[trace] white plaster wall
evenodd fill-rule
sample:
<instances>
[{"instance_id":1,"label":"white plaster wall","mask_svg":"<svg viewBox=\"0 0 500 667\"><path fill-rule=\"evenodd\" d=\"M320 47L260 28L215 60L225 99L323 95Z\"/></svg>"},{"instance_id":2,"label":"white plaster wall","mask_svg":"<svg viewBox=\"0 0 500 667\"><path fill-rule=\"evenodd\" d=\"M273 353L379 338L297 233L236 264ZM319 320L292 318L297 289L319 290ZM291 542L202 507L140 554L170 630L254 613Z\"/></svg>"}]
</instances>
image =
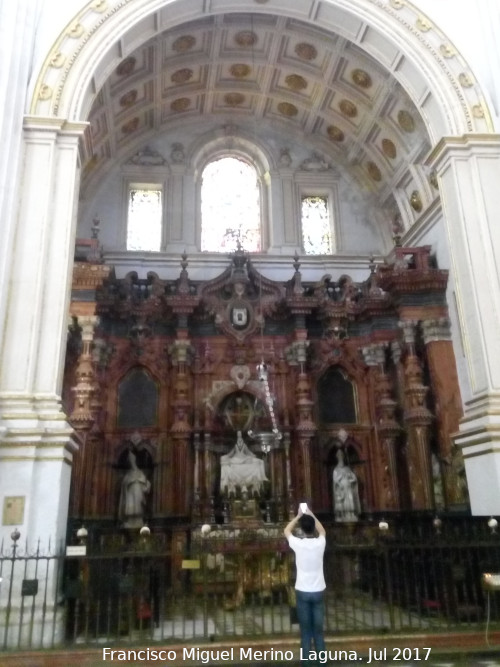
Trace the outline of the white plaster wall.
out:
<instances>
[{"instance_id":1,"label":"white plaster wall","mask_svg":"<svg viewBox=\"0 0 500 667\"><path fill-rule=\"evenodd\" d=\"M100 182L96 191L92 188L81 198L77 236L82 238L90 237L93 218L97 217L101 221L99 237L105 251L124 250L126 210L124 165L134 153L146 146L160 153L168 162L173 142L182 143L186 155L190 155L194 146L203 138L207 141L211 134L207 129L207 124L205 118L197 125L190 125L189 130L180 130L155 137L150 141L145 140L131 154L124 156L121 162L116 162ZM332 202L334 210L338 215L336 222L339 234L339 254L354 255L384 254L389 249L374 212L376 207L369 193L363 191L358 183L347 180L343 166L331 161L332 170L318 173L322 184L330 182L338 188L338 202ZM281 132L259 131L257 138L277 164L281 148L288 148L292 159L292 168L299 172L301 163L311 156L316 146L298 142ZM270 225L281 225L287 208L284 201L273 202L273 214L281 219L269 219ZM185 188L196 176L191 165L186 165ZM225 118L214 120L213 135L224 124ZM189 211L182 223L182 229L190 229L191 215ZM164 171L167 178L170 170L167 164ZM300 219L293 221L299 231ZM273 170L273 178L278 178L277 170ZM296 182L300 181L300 175L296 173ZM184 242L189 246L187 237ZM297 189L297 205L299 195Z\"/></svg>"}]
</instances>

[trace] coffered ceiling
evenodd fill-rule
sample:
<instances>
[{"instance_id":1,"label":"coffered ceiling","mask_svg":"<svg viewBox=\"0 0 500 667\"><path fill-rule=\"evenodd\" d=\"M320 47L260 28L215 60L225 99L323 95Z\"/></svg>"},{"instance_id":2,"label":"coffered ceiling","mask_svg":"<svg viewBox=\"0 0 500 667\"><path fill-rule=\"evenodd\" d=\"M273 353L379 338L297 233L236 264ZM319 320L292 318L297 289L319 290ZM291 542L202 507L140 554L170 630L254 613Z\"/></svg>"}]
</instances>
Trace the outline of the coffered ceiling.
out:
<instances>
[{"instance_id":1,"label":"coffered ceiling","mask_svg":"<svg viewBox=\"0 0 500 667\"><path fill-rule=\"evenodd\" d=\"M169 133L174 142L177 129L226 122L251 124L255 131L274 128L321 153L328 161L348 169L353 177L384 198L389 196L407 177L409 166L420 161L431 146L420 115L403 88L392 73L351 41L305 22L270 14L231 13L213 16L179 25L130 50L97 93L89 117L90 124L82 148L84 190L98 181L109 165L126 160L155 136ZM391 60L397 64L399 53L393 53Z\"/></svg>"}]
</instances>

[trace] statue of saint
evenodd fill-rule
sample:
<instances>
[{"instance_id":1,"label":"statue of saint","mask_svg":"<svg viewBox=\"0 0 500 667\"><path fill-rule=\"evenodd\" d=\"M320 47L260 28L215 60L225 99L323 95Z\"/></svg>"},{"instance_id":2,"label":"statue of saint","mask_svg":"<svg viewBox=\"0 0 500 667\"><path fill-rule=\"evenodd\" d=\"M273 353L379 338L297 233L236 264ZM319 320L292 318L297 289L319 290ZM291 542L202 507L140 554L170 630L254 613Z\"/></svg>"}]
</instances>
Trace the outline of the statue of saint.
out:
<instances>
[{"instance_id":1,"label":"statue of saint","mask_svg":"<svg viewBox=\"0 0 500 667\"><path fill-rule=\"evenodd\" d=\"M358 481L356 476L349 466L345 465L345 459L343 450L339 448L337 452L337 464L333 472L334 513L336 521L343 522L353 522L357 521L361 510L358 488Z\"/></svg>"},{"instance_id":2,"label":"statue of saint","mask_svg":"<svg viewBox=\"0 0 500 667\"><path fill-rule=\"evenodd\" d=\"M119 518L123 521L123 525L128 528L137 528L143 525L146 497L150 490L151 485L143 471L138 468L135 455L131 449L128 455L130 468L125 475L122 482L119 506Z\"/></svg>"},{"instance_id":3,"label":"statue of saint","mask_svg":"<svg viewBox=\"0 0 500 667\"><path fill-rule=\"evenodd\" d=\"M241 431L238 431L236 444L232 450L227 454L221 456L221 476L220 489L222 493L227 492L229 496L236 495L238 486L243 495L249 492L259 495L262 489L263 482L268 481L265 472L265 466L264 461L255 456L250 450L243 439Z\"/></svg>"}]
</instances>

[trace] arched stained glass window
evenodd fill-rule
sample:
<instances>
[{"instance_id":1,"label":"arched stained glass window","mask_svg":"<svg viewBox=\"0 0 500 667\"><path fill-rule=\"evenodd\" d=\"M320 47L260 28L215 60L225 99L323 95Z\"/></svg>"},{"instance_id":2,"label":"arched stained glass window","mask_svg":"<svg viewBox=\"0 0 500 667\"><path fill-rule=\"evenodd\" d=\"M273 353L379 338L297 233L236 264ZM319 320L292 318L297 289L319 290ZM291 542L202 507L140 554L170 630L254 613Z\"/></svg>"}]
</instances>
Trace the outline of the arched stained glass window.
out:
<instances>
[{"instance_id":1,"label":"arched stained glass window","mask_svg":"<svg viewBox=\"0 0 500 667\"><path fill-rule=\"evenodd\" d=\"M248 163L240 159L232 157L223 157L210 162L203 171L201 187L201 250L211 252L224 252L233 251L239 244L246 252L259 252L261 248L261 220L260 191L256 169Z\"/></svg>"}]
</instances>

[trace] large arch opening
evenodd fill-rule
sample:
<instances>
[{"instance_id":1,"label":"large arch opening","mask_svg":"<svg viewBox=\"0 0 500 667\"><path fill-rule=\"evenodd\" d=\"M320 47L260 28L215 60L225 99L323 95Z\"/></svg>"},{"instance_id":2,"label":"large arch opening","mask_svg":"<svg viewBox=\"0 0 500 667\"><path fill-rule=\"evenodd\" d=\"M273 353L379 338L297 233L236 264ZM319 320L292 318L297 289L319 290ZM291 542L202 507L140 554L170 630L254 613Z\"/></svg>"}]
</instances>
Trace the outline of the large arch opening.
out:
<instances>
[{"instance_id":1,"label":"large arch opening","mask_svg":"<svg viewBox=\"0 0 500 667\"><path fill-rule=\"evenodd\" d=\"M408 231L440 197L422 160L435 141L445 135L490 131L489 115L478 88L463 61L448 50L447 41L436 27L428 25L412 5L394 2L382 7L365 3L319 2L314 16L289 9L278 16L264 6L253 16L254 4L235 1L222 12L204 7L180 16L174 10L179 3L146 2L140 9L130 3L115 8L92 2L79 13L51 49L35 83L26 124L34 126L43 119L59 121L61 136L71 127L80 133L82 128L72 124L91 117L94 123L92 140L81 142L82 166L82 191L92 203L96 184L112 165L131 157L153 137L159 121L156 99L138 94L156 87L145 85L142 90L122 85L123 76L149 83L147 65L158 65L162 50L154 47L167 44L188 63L187 67L175 69L166 84L166 121L173 135L183 126L189 133L206 118L217 118L218 130L234 141L231 123L235 117L248 136L264 126L264 120L299 145L307 134L307 150L292 155L301 171L314 177L342 168L360 191L364 185L369 195L363 203L401 217L403 233ZM197 101L207 93L206 81L214 81L213 77L192 81L187 53L197 44L206 45L202 37L215 28L226 43L232 61L216 60L221 72L220 87L213 96L208 117ZM314 62L327 37L342 50L343 61L328 60L330 76L337 75L325 113L310 104L318 92ZM274 78L266 68L255 67L255 79L246 80L245 67L231 71L231 66L247 64L239 57L244 51L251 64L267 56L266 36L273 31L291 48L286 66L280 62ZM105 87L118 105L111 111L113 134L104 129L110 124L98 125L104 105L98 95ZM274 164L284 171L289 167L286 143L280 138L272 148ZM184 243L181 224L172 234L179 246ZM270 87L263 92L253 88L266 79ZM389 226L384 232L387 244L394 230ZM360 204L355 191L350 200L354 208ZM59 377L61 371L54 360L52 374ZM206 72L217 71L210 60ZM287 240L288 229L284 227L281 240ZM145 107L137 115L135 104ZM387 90L377 98L378 88ZM292 233L288 246L295 246ZM341 95L342 86L350 92ZM73 165L76 184L76 158Z\"/></svg>"},{"instance_id":2,"label":"large arch opening","mask_svg":"<svg viewBox=\"0 0 500 667\"><path fill-rule=\"evenodd\" d=\"M26 122L23 186L26 191L20 206L10 304L33 304L26 327L21 306L8 306L2 375L2 438L26 450L38 447L31 474L11 478L23 482L15 491L27 498L28 529L64 537L68 474L75 445L59 401L75 229L73 216L79 208L79 231L92 233L93 207L121 185L116 168L151 169L165 186L170 216L165 252L159 254L160 274L150 255L124 256L108 229L116 202L99 212L108 253L78 275L80 297L71 328L78 329L74 424L88 450L98 452L105 429L94 431L96 375L117 378L123 363L135 359L163 379L158 391L159 423L145 420L143 434L131 433L131 444L115 439L111 427L106 433L106 445L119 456L97 459L80 479L92 511L121 477L137 475L133 464L121 457L126 449L148 452L137 460L152 488L151 515L168 510L183 519L200 484L215 482L206 460L219 461L222 452L207 438L205 467L199 457L201 428L191 432L189 395L196 382L186 369L195 364L197 376L209 378L215 360L224 363L224 374L216 380L240 388L263 379L248 377L262 351L261 370L270 368L267 392L292 397L286 416L276 409L280 424L288 420L284 446L275 443L273 402L269 399L270 424L247 446L266 466L266 474L281 501L287 496L286 476L292 468L296 493L328 497L328 483L315 484L301 471L332 469L333 459L308 452L339 439L337 415L328 434L313 440L314 414L310 379L304 371L309 353L298 324L308 327L325 363L337 364L351 338L366 336L369 345L348 351L348 365L372 376L386 440L400 437L395 420L405 413L403 402L395 409L390 384L407 372L410 389L405 396L417 409L425 389L415 356L414 325L429 342L449 343L442 280L426 248L396 249L396 278L389 266L378 285L374 270L392 250L392 237L411 239L421 246L443 220L436 175L426 170L425 155L444 136L456 137L457 154L473 134L491 132L488 110L471 73L440 31L408 3L334 0L288 7L279 15L264 3L229 1L222 11L215 2L187 8L183 1L110 4L99 0L84 7L52 47L35 83ZM273 219L271 251L248 266L238 253L221 282L207 274L212 266L222 271L220 259L205 261L197 251L193 192L182 189L193 176L194 155L203 156L203 137L216 137L223 150L242 141L261 146ZM424 301L406 291L406 328L399 338L407 353L401 367L396 344L390 350L394 364L390 377L376 369L386 363L387 331L397 332L397 312L381 318L382 336L372 338L369 321L343 316L364 298L380 298L400 280L399 270L435 279L431 314L416 325L411 318ZM296 202L314 186L339 206L334 219L350 221L338 229L339 257L288 260L299 246L294 220ZM364 423L347 422L356 432L352 440L364 455L347 460L360 469L376 447L373 403L367 390L360 399ZM192 331L211 340L193 355L186 323L198 294L195 282L205 282L203 310ZM111 276L99 315L113 315L104 324L97 320L89 293L109 279L115 259L123 260L124 276ZM394 507L398 490L365 476L362 498L383 498L387 509ZM321 317L314 323L299 301L303 296L321 302ZM454 363L449 345L437 345L433 363ZM464 478L461 459L443 457L458 482ZM199 397L204 433L210 435L210 405ZM170 552L181 553L188 542L187 533L177 532ZM255 503L262 519L284 516L264 503ZM354 275L351 281L336 280L329 275L340 265ZM227 350L211 347L220 327L229 343ZM296 425L291 462L285 458L286 437ZM457 388L450 413L457 422L461 406ZM2 463L2 473L20 469L18 458ZM460 198L445 202L458 217ZM273 338L279 343L279 355L264 343ZM106 511L112 517L114 498L108 493ZM431 491L419 489L421 503L427 503ZM425 468L417 453L412 470ZM96 238L87 238L92 253L97 250ZM279 271L291 273L291 281L280 280ZM389 451L381 475L391 469ZM418 441L421 423L416 421L413 436ZM142 307L155 301L154 313ZM112 415L109 400L102 413ZM56 491L47 495L47 479ZM176 266L175 282L167 273ZM286 293L289 312L281 306Z\"/></svg>"}]
</instances>

